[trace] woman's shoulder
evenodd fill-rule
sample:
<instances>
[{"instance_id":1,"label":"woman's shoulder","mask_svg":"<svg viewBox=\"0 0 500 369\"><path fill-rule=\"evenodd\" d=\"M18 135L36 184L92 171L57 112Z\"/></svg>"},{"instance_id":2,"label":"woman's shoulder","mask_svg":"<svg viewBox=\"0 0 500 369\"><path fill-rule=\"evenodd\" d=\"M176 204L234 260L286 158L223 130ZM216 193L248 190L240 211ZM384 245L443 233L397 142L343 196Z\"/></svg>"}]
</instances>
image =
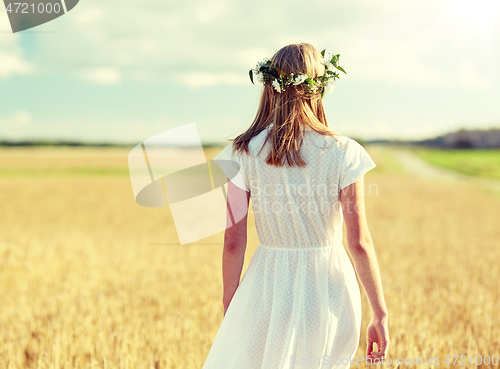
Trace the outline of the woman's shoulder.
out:
<instances>
[{"instance_id":1,"label":"woman's shoulder","mask_svg":"<svg viewBox=\"0 0 500 369\"><path fill-rule=\"evenodd\" d=\"M268 128L266 128L255 136L250 140L248 146L250 153L252 156L256 156L259 152L264 144L266 140L268 132Z\"/></svg>"},{"instance_id":2,"label":"woman's shoulder","mask_svg":"<svg viewBox=\"0 0 500 369\"><path fill-rule=\"evenodd\" d=\"M347 147L351 146L351 149L364 149L364 146L357 140L351 137L346 136L342 136L345 137L343 144Z\"/></svg>"},{"instance_id":3,"label":"woman's shoulder","mask_svg":"<svg viewBox=\"0 0 500 369\"><path fill-rule=\"evenodd\" d=\"M361 144L355 139L348 136L344 135L337 134L336 137L338 142L342 143L346 148L350 146L361 146Z\"/></svg>"}]
</instances>

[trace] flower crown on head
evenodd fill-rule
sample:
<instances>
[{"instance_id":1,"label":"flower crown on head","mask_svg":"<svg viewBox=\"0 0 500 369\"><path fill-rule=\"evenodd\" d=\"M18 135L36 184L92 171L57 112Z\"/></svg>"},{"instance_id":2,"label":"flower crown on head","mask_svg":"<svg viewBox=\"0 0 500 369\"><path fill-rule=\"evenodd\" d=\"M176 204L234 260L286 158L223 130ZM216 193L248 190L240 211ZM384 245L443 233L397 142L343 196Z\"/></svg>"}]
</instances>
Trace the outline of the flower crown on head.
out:
<instances>
[{"instance_id":1,"label":"flower crown on head","mask_svg":"<svg viewBox=\"0 0 500 369\"><path fill-rule=\"evenodd\" d=\"M339 70L346 74L345 70L338 64L340 53L331 57L325 57L325 49L320 53L324 59L325 71L325 75L314 78L306 74L290 74L278 73L278 69L276 65L272 63L271 59L267 58L257 64L255 68L249 71L249 75L252 83L254 84L254 77L259 82L264 85L272 84L273 88L279 93L284 92L288 86L296 85L303 85L305 89L308 93L314 94L321 90L321 98L326 93L332 92L335 86L335 80L341 78L335 69Z\"/></svg>"}]
</instances>

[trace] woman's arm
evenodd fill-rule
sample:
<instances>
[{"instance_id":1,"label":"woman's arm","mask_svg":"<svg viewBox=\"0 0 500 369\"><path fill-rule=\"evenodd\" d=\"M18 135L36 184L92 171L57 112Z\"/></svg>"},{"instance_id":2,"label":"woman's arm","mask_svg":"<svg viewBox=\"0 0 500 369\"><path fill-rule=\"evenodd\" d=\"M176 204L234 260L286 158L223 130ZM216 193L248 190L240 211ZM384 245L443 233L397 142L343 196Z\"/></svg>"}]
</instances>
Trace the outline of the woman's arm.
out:
<instances>
[{"instance_id":1,"label":"woman's arm","mask_svg":"<svg viewBox=\"0 0 500 369\"><path fill-rule=\"evenodd\" d=\"M386 357L389 344L389 336L387 324L388 317L388 313L383 294L381 279L373 243L369 231L366 219L364 196L364 177L361 177L358 181L344 188L340 193L340 200L346 225L348 247L355 266L356 271L365 291L371 307L372 313L372 319L368 327L367 338L367 358L372 359ZM378 353L373 351L373 343L377 344Z\"/></svg>"},{"instance_id":2,"label":"woman's arm","mask_svg":"<svg viewBox=\"0 0 500 369\"><path fill-rule=\"evenodd\" d=\"M250 193L239 188L229 181L228 186L227 213L222 266L223 272L223 295L224 315L239 285L244 259L247 242L247 222Z\"/></svg>"}]
</instances>

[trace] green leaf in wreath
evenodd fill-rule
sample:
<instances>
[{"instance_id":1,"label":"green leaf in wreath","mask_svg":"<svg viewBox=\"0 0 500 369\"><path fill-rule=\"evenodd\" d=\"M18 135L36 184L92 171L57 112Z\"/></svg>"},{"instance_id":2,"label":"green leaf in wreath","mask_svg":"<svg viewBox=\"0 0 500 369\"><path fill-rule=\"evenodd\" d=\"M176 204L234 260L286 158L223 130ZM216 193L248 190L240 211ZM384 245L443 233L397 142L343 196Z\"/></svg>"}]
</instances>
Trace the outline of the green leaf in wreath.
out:
<instances>
[{"instance_id":1,"label":"green leaf in wreath","mask_svg":"<svg viewBox=\"0 0 500 369\"><path fill-rule=\"evenodd\" d=\"M341 71L345 74L347 74L344 69L340 66L336 66L334 67Z\"/></svg>"},{"instance_id":2,"label":"green leaf in wreath","mask_svg":"<svg viewBox=\"0 0 500 369\"><path fill-rule=\"evenodd\" d=\"M254 84L253 77L253 70L251 70L250 69L249 74L252 84Z\"/></svg>"}]
</instances>

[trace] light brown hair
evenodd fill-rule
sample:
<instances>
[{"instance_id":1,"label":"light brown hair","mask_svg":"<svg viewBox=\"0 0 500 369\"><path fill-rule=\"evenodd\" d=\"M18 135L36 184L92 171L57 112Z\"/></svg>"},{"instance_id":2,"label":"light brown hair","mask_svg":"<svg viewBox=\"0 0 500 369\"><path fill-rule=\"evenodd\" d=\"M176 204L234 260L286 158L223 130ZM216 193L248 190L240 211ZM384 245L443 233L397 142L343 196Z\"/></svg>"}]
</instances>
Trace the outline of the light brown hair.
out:
<instances>
[{"instance_id":1,"label":"light brown hair","mask_svg":"<svg viewBox=\"0 0 500 369\"><path fill-rule=\"evenodd\" d=\"M286 163L292 166L305 166L306 164L300 155L300 149L303 139L303 125L307 125L315 131L323 135L331 136L336 140L337 133L329 129L321 96L321 87L315 94L311 94L304 90L303 86L288 86L284 92L279 93L269 84L264 87L256 117L248 130L233 140L233 151L244 151L249 154L248 145L251 139L268 127L272 122L273 124L263 146L270 140L271 148L265 163L281 167ZM279 73L292 74L306 74L312 77L324 76L325 72L324 60L320 52L310 44L302 43L285 46L270 59L277 68Z\"/></svg>"}]
</instances>

